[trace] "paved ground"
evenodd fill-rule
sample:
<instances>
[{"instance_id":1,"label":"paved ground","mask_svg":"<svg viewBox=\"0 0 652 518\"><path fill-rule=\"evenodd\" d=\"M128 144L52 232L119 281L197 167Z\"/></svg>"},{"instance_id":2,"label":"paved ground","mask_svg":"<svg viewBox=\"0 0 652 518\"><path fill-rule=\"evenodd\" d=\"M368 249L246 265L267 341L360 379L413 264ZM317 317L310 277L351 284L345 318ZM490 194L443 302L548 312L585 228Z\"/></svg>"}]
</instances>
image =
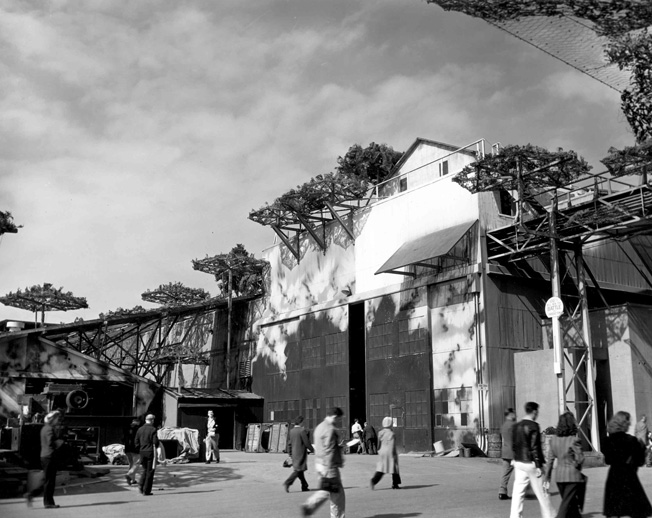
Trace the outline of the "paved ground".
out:
<instances>
[{"instance_id":1,"label":"paved ground","mask_svg":"<svg viewBox=\"0 0 652 518\"><path fill-rule=\"evenodd\" d=\"M158 467L152 497L140 496L136 486L128 487L124 479L126 466L110 466L110 474L96 479L78 479L65 488L57 489L55 498L61 509L44 510L40 498L30 510L22 499L0 499L0 518L43 516L81 518L130 517L178 517L182 518L225 517L267 518L300 516L299 507L309 493L301 493L298 480L287 495L281 485L291 471L281 466L285 455L244 453L236 451L222 451L222 463L208 465L197 463ZM510 502L497 500L497 488L501 467L495 460L483 458L435 458L407 454L400 457L403 485L400 491L391 490L391 479L386 476L372 492L369 487L369 479L375 470L376 456L347 455L343 475L347 501L347 517L352 518L468 517L481 518L508 517ZM601 517L602 497L607 468L593 468L585 470L589 478L584 517ZM525 517L539 517L537 500L525 501ZM652 469L642 468L638 473L645 488L652 484ZM312 468L307 474L308 483L316 485L316 477ZM314 515L325 518L330 515L325 505ZM555 488L552 495L554 505L558 505L560 499Z\"/></svg>"}]
</instances>

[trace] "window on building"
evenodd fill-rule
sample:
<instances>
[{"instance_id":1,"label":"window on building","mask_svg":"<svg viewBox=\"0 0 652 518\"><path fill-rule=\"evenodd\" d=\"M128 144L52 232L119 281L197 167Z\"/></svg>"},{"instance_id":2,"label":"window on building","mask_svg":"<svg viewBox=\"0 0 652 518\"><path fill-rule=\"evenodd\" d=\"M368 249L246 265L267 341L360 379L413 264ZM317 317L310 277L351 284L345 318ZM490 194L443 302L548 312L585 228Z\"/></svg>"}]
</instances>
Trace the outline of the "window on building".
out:
<instances>
[{"instance_id":1,"label":"window on building","mask_svg":"<svg viewBox=\"0 0 652 518\"><path fill-rule=\"evenodd\" d=\"M323 416L321 410L321 402L319 398L309 399L303 400L303 410L302 414L304 417L305 427L312 430L323 420Z\"/></svg>"},{"instance_id":2,"label":"window on building","mask_svg":"<svg viewBox=\"0 0 652 518\"><path fill-rule=\"evenodd\" d=\"M338 365L346 363L346 348L347 338L346 333L335 333L324 336L325 350L325 365Z\"/></svg>"},{"instance_id":3,"label":"window on building","mask_svg":"<svg viewBox=\"0 0 652 518\"><path fill-rule=\"evenodd\" d=\"M399 349L399 355L403 356L405 355L418 354L427 352L429 348L427 331L425 327L418 325L424 319L420 318L405 318L398 321L399 331L398 339Z\"/></svg>"},{"instance_id":4,"label":"window on building","mask_svg":"<svg viewBox=\"0 0 652 518\"><path fill-rule=\"evenodd\" d=\"M425 429L430 428L427 394L425 390L421 390L419 391L407 391L405 394L406 399L405 410L405 428Z\"/></svg>"},{"instance_id":5,"label":"window on building","mask_svg":"<svg viewBox=\"0 0 652 518\"><path fill-rule=\"evenodd\" d=\"M369 419L372 425L376 427L381 427L383 418L390 415L389 398L389 393L377 393L369 395L369 406L370 412Z\"/></svg>"},{"instance_id":6,"label":"window on building","mask_svg":"<svg viewBox=\"0 0 652 518\"><path fill-rule=\"evenodd\" d=\"M469 426L472 421L471 417L473 400L473 392L471 388L466 387L439 389L434 390L434 403L435 427L464 427Z\"/></svg>"},{"instance_id":7,"label":"window on building","mask_svg":"<svg viewBox=\"0 0 652 518\"><path fill-rule=\"evenodd\" d=\"M503 215L514 216L516 212L516 203L510 192L504 189L499 189L496 194L499 213Z\"/></svg>"},{"instance_id":8,"label":"window on building","mask_svg":"<svg viewBox=\"0 0 652 518\"><path fill-rule=\"evenodd\" d=\"M448 160L445 160L439 163L439 177L444 176L448 174L449 170L448 164Z\"/></svg>"},{"instance_id":9,"label":"window on building","mask_svg":"<svg viewBox=\"0 0 652 518\"><path fill-rule=\"evenodd\" d=\"M395 322L388 322L386 323L374 323L369 330L367 336L368 360L384 359L392 357L392 350Z\"/></svg>"},{"instance_id":10,"label":"window on building","mask_svg":"<svg viewBox=\"0 0 652 518\"><path fill-rule=\"evenodd\" d=\"M267 405L268 413L268 417L269 421L282 421L285 410L285 402L281 401L274 402L269 402Z\"/></svg>"},{"instance_id":11,"label":"window on building","mask_svg":"<svg viewBox=\"0 0 652 518\"><path fill-rule=\"evenodd\" d=\"M300 407L299 400L290 400L286 401L268 402L267 407L268 417L269 421L280 422L293 422L296 417L300 414Z\"/></svg>"},{"instance_id":12,"label":"window on building","mask_svg":"<svg viewBox=\"0 0 652 518\"><path fill-rule=\"evenodd\" d=\"M404 178L400 178L399 183L399 192L403 192L407 190L407 177L402 177Z\"/></svg>"},{"instance_id":13,"label":"window on building","mask_svg":"<svg viewBox=\"0 0 652 518\"><path fill-rule=\"evenodd\" d=\"M313 337L301 341L301 347L302 365L303 369L318 368L322 368L322 356L321 337Z\"/></svg>"},{"instance_id":14,"label":"window on building","mask_svg":"<svg viewBox=\"0 0 652 518\"><path fill-rule=\"evenodd\" d=\"M284 351L286 356L286 372L298 371L301 367L301 362L300 345L298 341L294 340L295 341L288 341Z\"/></svg>"}]
</instances>

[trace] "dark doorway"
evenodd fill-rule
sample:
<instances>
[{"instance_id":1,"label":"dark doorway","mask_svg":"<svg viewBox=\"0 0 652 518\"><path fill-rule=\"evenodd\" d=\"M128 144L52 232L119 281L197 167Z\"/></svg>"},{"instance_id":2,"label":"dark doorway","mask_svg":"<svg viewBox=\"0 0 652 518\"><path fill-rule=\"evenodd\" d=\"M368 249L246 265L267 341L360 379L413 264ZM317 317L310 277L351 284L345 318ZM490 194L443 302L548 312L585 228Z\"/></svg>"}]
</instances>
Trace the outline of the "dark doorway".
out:
<instances>
[{"instance_id":1,"label":"dark doorway","mask_svg":"<svg viewBox=\"0 0 652 518\"><path fill-rule=\"evenodd\" d=\"M219 447L223 449L233 449L234 445L234 408L226 407L213 407L209 405L205 407L183 407L180 409L181 413L181 421L180 426L199 430L200 449L203 459L203 441L206 436L207 410L213 410L218 427L219 439Z\"/></svg>"},{"instance_id":2,"label":"dark doorway","mask_svg":"<svg viewBox=\"0 0 652 518\"><path fill-rule=\"evenodd\" d=\"M349 396L350 414L349 414L351 422L348 426L352 425L355 418L359 419L361 426L367 418L366 413L366 380L365 357L365 324L364 303L349 304L349 382L350 392Z\"/></svg>"}]
</instances>

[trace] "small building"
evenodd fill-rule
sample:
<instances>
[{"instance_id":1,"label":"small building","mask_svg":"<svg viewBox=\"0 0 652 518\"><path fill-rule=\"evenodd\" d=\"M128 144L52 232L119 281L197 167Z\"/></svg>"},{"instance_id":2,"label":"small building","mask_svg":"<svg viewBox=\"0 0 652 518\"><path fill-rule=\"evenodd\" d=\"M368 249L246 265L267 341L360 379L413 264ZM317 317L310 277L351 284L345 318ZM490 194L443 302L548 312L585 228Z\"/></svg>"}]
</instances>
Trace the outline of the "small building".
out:
<instances>
[{"instance_id":1,"label":"small building","mask_svg":"<svg viewBox=\"0 0 652 518\"><path fill-rule=\"evenodd\" d=\"M207 411L213 410L219 433L219 448L224 449L244 449L248 424L262 422L263 412L263 401L261 397L245 390L225 389L184 388L178 389L166 389L164 394L163 403L164 426L171 427L185 427L199 430L201 439L205 438L206 432ZM200 458L203 458L204 446L201 442Z\"/></svg>"}]
</instances>

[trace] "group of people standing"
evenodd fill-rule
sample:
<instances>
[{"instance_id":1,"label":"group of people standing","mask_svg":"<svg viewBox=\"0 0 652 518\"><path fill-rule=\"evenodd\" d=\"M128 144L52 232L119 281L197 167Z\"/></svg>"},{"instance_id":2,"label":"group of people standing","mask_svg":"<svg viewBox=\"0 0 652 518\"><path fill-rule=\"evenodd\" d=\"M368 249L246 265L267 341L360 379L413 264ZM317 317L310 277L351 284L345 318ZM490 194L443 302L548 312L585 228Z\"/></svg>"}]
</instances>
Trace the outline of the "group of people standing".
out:
<instances>
[{"instance_id":1,"label":"group of people standing","mask_svg":"<svg viewBox=\"0 0 652 518\"><path fill-rule=\"evenodd\" d=\"M138 484L139 492L146 496L151 496L155 471L157 463L159 442L157 429L154 427L155 415L149 413L145 419L145 424L141 426L140 421L135 418L131 423L124 437L125 451L129 465L125 478L128 485ZM218 464L220 460L218 426L213 411L209 410L207 415L205 444L206 450L206 464L210 464L213 460ZM136 473L140 465L143 471L139 481L136 480Z\"/></svg>"},{"instance_id":2,"label":"group of people standing","mask_svg":"<svg viewBox=\"0 0 652 518\"><path fill-rule=\"evenodd\" d=\"M327 417L313 430L314 446L310 441L309 434L303 425L303 416L298 416L294 422L294 426L290 432L289 445L289 452L292 458L293 473L282 483L286 493L297 478L301 481L301 491L308 491L309 487L304 474L307 469L307 453L315 453L315 469L319 477L319 488L306 501L301 507L302 516L311 516L325 501L330 500L331 517L343 517L345 513L345 494L340 472L344 464L344 440L339 433L343 412L340 408L334 407L328 411ZM392 429L393 420L386 416L382 421L383 429L377 434L379 459L370 484L372 490L385 474L392 474L392 489L398 489L401 482L399 471L398 456L395 444L395 435ZM357 419L352 429L354 436L361 433L355 425L360 426ZM374 448L366 451L377 451L374 443Z\"/></svg>"},{"instance_id":3,"label":"group of people standing","mask_svg":"<svg viewBox=\"0 0 652 518\"><path fill-rule=\"evenodd\" d=\"M581 518L588 478L582 471L584 458L575 417L571 412L565 412L559 418L555 435L551 436L544 457L540 429L536 421L539 411L539 405L533 401L525 404L525 417L517 423L515 411L510 408L505 411L505 422L501 430L503 442L502 446L503 470L499 492L499 500L511 500L510 518L521 518L526 490L530 486L539 502L542 518ZM616 412L607 426L608 437L604 440L602 448L606 464L610 466L605 486L603 514L608 517L623 517L642 518L652 516L652 507L638 478L636 470L646 462L646 447L642 441L626 433L632 424L629 412ZM548 491L553 471L561 499L560 508L555 512L552 506ZM512 497L508 496L507 486L512 472L515 473Z\"/></svg>"},{"instance_id":4,"label":"group of people standing","mask_svg":"<svg viewBox=\"0 0 652 518\"><path fill-rule=\"evenodd\" d=\"M377 455L377 440L378 440L375 428L369 422L364 422L364 428L360 423L358 419L355 419L351 429L352 438L353 437L359 441L359 445L357 451L358 454L366 454Z\"/></svg>"}]
</instances>

